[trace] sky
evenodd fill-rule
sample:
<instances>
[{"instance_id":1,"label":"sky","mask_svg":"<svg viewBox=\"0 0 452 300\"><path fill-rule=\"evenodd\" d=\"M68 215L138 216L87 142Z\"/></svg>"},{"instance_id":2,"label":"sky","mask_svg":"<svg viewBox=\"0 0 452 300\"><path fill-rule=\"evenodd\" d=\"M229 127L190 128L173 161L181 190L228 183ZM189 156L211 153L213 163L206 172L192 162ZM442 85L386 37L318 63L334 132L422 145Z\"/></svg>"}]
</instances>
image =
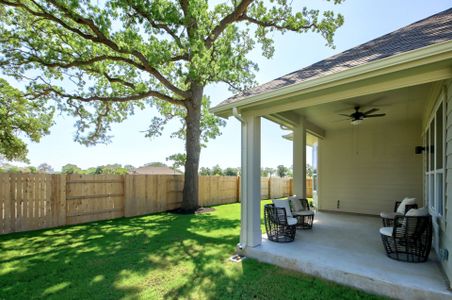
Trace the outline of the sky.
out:
<instances>
[{"instance_id":1,"label":"sky","mask_svg":"<svg viewBox=\"0 0 452 300\"><path fill-rule=\"evenodd\" d=\"M261 56L260 49L255 49L250 56L258 64L260 69L256 75L257 82L261 84L283 75L297 70L333 55L378 37L414 22L451 7L452 1L440 0L382 0L378 1L368 0L347 0L342 5L334 6L328 2L310 0L302 3L328 8L332 7L335 11L344 15L346 23L335 33L335 49L326 47L325 42L320 36L312 33L303 34L287 33L283 35L274 32L275 54L272 59L268 60ZM36 166L45 162L59 171L64 164L73 163L82 168L117 163L125 165L129 164L137 167L146 163L158 161L163 162L172 154L184 152L184 142L170 137L170 133L176 130L180 123L176 121L168 125L162 136L151 139L145 138L143 132L148 126L156 111L148 110L137 113L121 124L113 125L111 134L114 136L110 144L87 147L74 142L73 138L75 133L74 119L66 116L57 116L50 135L43 137L39 143L28 143L30 164ZM240 166L240 123L231 117L222 129L222 135L209 142L206 148L202 149L200 163L200 167L211 167L217 164L224 168ZM284 140L281 136L287 133L277 125L264 119L261 126L261 166L274 168L280 164L292 166L292 142ZM231 95L226 85L216 84L206 87L206 93L211 99L212 105L216 105ZM311 161L310 151L308 151L307 162Z\"/></svg>"}]
</instances>

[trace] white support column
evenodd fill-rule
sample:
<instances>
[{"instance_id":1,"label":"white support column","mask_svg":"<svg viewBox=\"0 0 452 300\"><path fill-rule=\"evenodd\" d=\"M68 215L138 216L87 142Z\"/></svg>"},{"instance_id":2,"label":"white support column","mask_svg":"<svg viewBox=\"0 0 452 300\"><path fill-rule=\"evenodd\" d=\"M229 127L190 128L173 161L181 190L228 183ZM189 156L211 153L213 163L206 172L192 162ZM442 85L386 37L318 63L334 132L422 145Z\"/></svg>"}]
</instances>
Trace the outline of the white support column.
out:
<instances>
[{"instance_id":1,"label":"white support column","mask_svg":"<svg viewBox=\"0 0 452 300\"><path fill-rule=\"evenodd\" d=\"M260 117L249 116L243 117L242 128L241 170L241 224L240 247L254 247L260 245L262 236L260 225L260 155L261 157Z\"/></svg>"},{"instance_id":2,"label":"white support column","mask_svg":"<svg viewBox=\"0 0 452 300\"><path fill-rule=\"evenodd\" d=\"M293 193L298 196L305 198L306 196L306 130L304 120L300 119L299 123L293 129Z\"/></svg>"}]
</instances>

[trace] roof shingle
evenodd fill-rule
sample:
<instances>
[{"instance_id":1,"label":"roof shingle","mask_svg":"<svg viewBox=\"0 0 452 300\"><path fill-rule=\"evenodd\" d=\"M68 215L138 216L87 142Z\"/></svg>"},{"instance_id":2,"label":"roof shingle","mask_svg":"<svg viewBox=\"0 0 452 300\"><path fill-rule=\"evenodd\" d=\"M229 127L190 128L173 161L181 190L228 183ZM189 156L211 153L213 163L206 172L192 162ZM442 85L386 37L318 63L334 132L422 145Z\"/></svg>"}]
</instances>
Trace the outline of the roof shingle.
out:
<instances>
[{"instance_id":1,"label":"roof shingle","mask_svg":"<svg viewBox=\"0 0 452 300\"><path fill-rule=\"evenodd\" d=\"M293 72L233 96L218 104L217 107L240 101L246 98L312 79L339 72L374 61L431 45L452 40L452 8L414 23L390 33L318 62L300 70Z\"/></svg>"}]
</instances>

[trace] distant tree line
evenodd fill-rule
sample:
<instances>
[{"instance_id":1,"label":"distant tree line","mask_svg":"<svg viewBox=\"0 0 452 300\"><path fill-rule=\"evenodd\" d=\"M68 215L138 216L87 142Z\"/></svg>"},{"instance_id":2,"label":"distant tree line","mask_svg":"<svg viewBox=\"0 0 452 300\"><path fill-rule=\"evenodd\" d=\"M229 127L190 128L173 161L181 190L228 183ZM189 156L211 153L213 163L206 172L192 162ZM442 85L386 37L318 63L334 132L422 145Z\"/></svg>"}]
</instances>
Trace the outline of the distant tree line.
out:
<instances>
[{"instance_id":1,"label":"distant tree line","mask_svg":"<svg viewBox=\"0 0 452 300\"><path fill-rule=\"evenodd\" d=\"M240 176L240 168L229 167L222 169L218 164L210 168L208 167L201 167L198 175L205 176ZM283 178L286 177L293 177L293 167L287 167L283 165L278 165L276 168L266 167L261 168L261 177L270 177L275 176ZM311 165L307 164L306 169L306 173L308 177L312 177L315 172L316 172Z\"/></svg>"},{"instance_id":2,"label":"distant tree line","mask_svg":"<svg viewBox=\"0 0 452 300\"><path fill-rule=\"evenodd\" d=\"M240 173L240 168L236 168L230 167L223 169L217 164L211 168L207 167L201 167L199 171L199 175L204 176L238 176Z\"/></svg>"},{"instance_id":3,"label":"distant tree line","mask_svg":"<svg viewBox=\"0 0 452 300\"><path fill-rule=\"evenodd\" d=\"M96 175L102 174L109 175L123 175L127 174L135 169L135 167L128 165L123 166L120 164L112 164L104 165L96 167L91 167L87 169L83 170L76 165L72 164L66 164L61 168L61 173L66 174L73 174Z\"/></svg>"},{"instance_id":4,"label":"distant tree line","mask_svg":"<svg viewBox=\"0 0 452 300\"><path fill-rule=\"evenodd\" d=\"M4 164L0 164L0 173L55 173L54 170L49 164L45 163L40 164L38 167L32 166L19 167L8 163L2 163Z\"/></svg>"},{"instance_id":5,"label":"distant tree line","mask_svg":"<svg viewBox=\"0 0 452 300\"><path fill-rule=\"evenodd\" d=\"M38 167L32 166L20 167L6 163L0 165L0 173L54 173L92 175L98 174L121 175L132 173L136 169L133 165L110 164L83 169L74 164L67 164L63 166L59 172L54 170L52 166L47 163L41 163ZM240 167L228 167L223 169L218 164L210 168L208 167L201 167L199 173L202 176L239 176L241 172ZM275 176L283 178L293 176L293 167L287 167L283 165L278 165L276 168L266 167L261 168L261 177L270 177ZM312 177L317 172L311 165L307 164L306 173L308 177ZM157 162L152 162L150 163L144 164L144 166L161 167L168 167L165 163Z\"/></svg>"}]
</instances>

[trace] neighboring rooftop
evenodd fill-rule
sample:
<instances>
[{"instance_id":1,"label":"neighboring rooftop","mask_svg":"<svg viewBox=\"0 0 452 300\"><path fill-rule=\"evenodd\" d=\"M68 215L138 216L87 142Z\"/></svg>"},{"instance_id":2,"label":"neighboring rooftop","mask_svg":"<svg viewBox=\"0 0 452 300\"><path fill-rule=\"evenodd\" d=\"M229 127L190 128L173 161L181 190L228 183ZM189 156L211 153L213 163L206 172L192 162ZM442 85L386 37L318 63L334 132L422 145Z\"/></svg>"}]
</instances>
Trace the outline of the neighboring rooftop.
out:
<instances>
[{"instance_id":1,"label":"neighboring rooftop","mask_svg":"<svg viewBox=\"0 0 452 300\"><path fill-rule=\"evenodd\" d=\"M261 85L250 89L225 100L215 107L218 107L240 101L246 98L292 85L331 74L340 72L361 65L395 55L425 47L430 45L444 42L452 40L452 8L451 8L385 35L316 63L300 70L293 72Z\"/></svg>"},{"instance_id":2,"label":"neighboring rooftop","mask_svg":"<svg viewBox=\"0 0 452 300\"><path fill-rule=\"evenodd\" d=\"M136 168L132 173L132 174L155 175L179 175L183 174L181 171L172 169L172 168L164 166L144 166L142 167Z\"/></svg>"}]
</instances>

